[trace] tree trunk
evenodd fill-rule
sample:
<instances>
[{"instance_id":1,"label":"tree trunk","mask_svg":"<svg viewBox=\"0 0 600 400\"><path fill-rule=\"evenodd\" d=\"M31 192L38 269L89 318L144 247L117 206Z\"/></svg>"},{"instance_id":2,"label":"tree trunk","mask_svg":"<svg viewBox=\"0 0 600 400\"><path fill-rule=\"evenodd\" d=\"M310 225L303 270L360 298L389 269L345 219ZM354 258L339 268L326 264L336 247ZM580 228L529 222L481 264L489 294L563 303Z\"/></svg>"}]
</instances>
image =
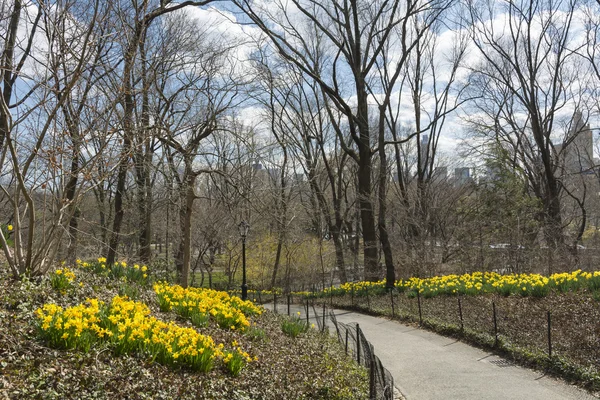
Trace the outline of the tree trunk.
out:
<instances>
[{"instance_id":1,"label":"tree trunk","mask_svg":"<svg viewBox=\"0 0 600 400\"><path fill-rule=\"evenodd\" d=\"M1 94L6 107L0 107L0 155L4 150L4 144L10 129L10 122L9 107L12 95L13 86L12 82L13 78L13 58L18 29L21 18L20 14L23 6L21 0L15 0L8 31L4 33L7 37L5 44L4 54L2 55L3 79L3 88Z\"/></svg>"},{"instance_id":2,"label":"tree trunk","mask_svg":"<svg viewBox=\"0 0 600 400\"><path fill-rule=\"evenodd\" d=\"M124 147L121 156L122 157L118 171L117 184L114 203L114 216L112 230L110 237L107 257L107 265L113 265L116 259L117 253L117 248L120 242L120 233L124 215L123 200L125 193L125 187L128 165L130 143L129 139L126 135L124 138Z\"/></svg>"},{"instance_id":3,"label":"tree trunk","mask_svg":"<svg viewBox=\"0 0 600 400\"><path fill-rule=\"evenodd\" d=\"M136 181L138 189L138 209L140 225L139 240L140 248L138 254L141 262L146 263L150 263L152 254L151 249L152 204L151 169L153 153L152 139L148 131L150 125L149 94L150 83L147 74L145 40L145 31L143 37L140 41L139 46L141 61L142 91L141 136L142 140L138 147L136 158Z\"/></svg>"},{"instance_id":4,"label":"tree trunk","mask_svg":"<svg viewBox=\"0 0 600 400\"><path fill-rule=\"evenodd\" d=\"M384 255L386 270L386 286L388 289L393 288L396 280L392 251L386 224L387 206L386 202L388 177L387 170L387 155L385 151L385 118L384 114L385 110L384 108L380 110L378 142L379 144L379 159L380 163L379 172L379 188L378 192L379 210L378 222L379 234L382 251Z\"/></svg>"},{"instance_id":5,"label":"tree trunk","mask_svg":"<svg viewBox=\"0 0 600 400\"><path fill-rule=\"evenodd\" d=\"M66 200L72 203L75 198L75 194L78 180L79 168L79 141L78 134L72 130L71 134L73 149L73 153L71 162L70 177L65 189ZM80 210L76 205L72 204L69 206L70 214L69 227L68 231L69 235L69 244L67 250L67 255L66 260L69 265L75 265L78 243L78 220L80 216Z\"/></svg>"},{"instance_id":6,"label":"tree trunk","mask_svg":"<svg viewBox=\"0 0 600 400\"><path fill-rule=\"evenodd\" d=\"M358 202L360 209L360 217L362 229L362 233L364 253L364 277L366 281L377 281L381 278L378 270L377 237L375 227L375 218L371 196L372 195L371 164L370 148L362 147L360 153L360 161L358 167L358 191L359 197Z\"/></svg>"},{"instance_id":7,"label":"tree trunk","mask_svg":"<svg viewBox=\"0 0 600 400\"><path fill-rule=\"evenodd\" d=\"M185 205L180 209L181 237L176 263L179 275L179 281L181 286L185 288L189 285L189 276L191 257L191 221L193 213L193 203L195 199L194 185L195 183L195 175L188 172L185 178L183 187L180 189L181 203Z\"/></svg>"},{"instance_id":8,"label":"tree trunk","mask_svg":"<svg viewBox=\"0 0 600 400\"><path fill-rule=\"evenodd\" d=\"M336 265L338 269L338 274L340 281L342 284L347 282L347 276L345 268L344 254L343 243L342 241L339 227L336 225L331 225L330 229L332 236L334 244L336 260Z\"/></svg>"},{"instance_id":9,"label":"tree trunk","mask_svg":"<svg viewBox=\"0 0 600 400\"><path fill-rule=\"evenodd\" d=\"M358 148L359 152L358 169L358 202L360 209L364 254L364 273L366 281L378 281L381 277L378 267L377 240L375 225L375 216L372 195L372 152L370 142L370 131L369 127L367 94L365 88L364 77L356 77L357 105L357 122L359 135Z\"/></svg>"},{"instance_id":10,"label":"tree trunk","mask_svg":"<svg viewBox=\"0 0 600 400\"><path fill-rule=\"evenodd\" d=\"M276 253L274 266L271 281L271 288L272 290L275 286L277 277L277 273L280 265L281 255L283 245L284 237L284 233L280 231L279 235L278 236L278 240Z\"/></svg>"}]
</instances>

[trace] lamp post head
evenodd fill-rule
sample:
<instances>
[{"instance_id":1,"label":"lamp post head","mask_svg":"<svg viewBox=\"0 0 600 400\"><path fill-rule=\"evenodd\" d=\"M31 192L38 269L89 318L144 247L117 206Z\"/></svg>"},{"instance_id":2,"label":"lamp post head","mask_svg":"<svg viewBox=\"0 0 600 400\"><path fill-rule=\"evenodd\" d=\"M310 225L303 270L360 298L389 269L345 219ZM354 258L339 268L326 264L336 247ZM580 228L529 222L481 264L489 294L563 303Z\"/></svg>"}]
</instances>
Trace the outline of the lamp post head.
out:
<instances>
[{"instance_id":1,"label":"lamp post head","mask_svg":"<svg viewBox=\"0 0 600 400\"><path fill-rule=\"evenodd\" d=\"M249 224L244 220L242 220L238 226L239 232L242 239L245 240L247 236L249 229Z\"/></svg>"}]
</instances>

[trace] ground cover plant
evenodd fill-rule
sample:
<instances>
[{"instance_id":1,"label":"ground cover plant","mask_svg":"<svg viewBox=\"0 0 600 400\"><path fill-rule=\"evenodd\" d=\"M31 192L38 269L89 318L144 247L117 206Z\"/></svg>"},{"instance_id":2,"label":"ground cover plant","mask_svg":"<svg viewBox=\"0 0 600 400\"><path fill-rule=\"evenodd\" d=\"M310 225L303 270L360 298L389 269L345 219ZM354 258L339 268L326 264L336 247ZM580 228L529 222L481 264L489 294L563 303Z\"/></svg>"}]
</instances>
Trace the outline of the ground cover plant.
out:
<instances>
[{"instance_id":1,"label":"ground cover plant","mask_svg":"<svg viewBox=\"0 0 600 400\"><path fill-rule=\"evenodd\" d=\"M541 367L573 380L594 391L600 390L600 319L600 303L598 299L598 286L599 272L574 271L545 277L537 274L506 275L478 272L472 274L443 276L424 279L414 278L397 282L393 291L386 291L384 282L360 282L350 283L318 293L308 296L336 307L353 309L418 323L442 333L464 338L471 342L503 352L523 363Z\"/></svg>"},{"instance_id":2,"label":"ground cover plant","mask_svg":"<svg viewBox=\"0 0 600 400\"><path fill-rule=\"evenodd\" d=\"M25 398L93 398L168 399L177 398L222 399L368 399L368 379L366 372L354 364L333 339L312 329L294 338L285 335L281 330L282 317L222 292L185 289L159 281L152 287L145 281L130 280L126 273L120 276L107 272L107 266L85 266L73 269L76 279L67 290L52 287L51 274L34 281L26 279L16 281L7 276L0 276L0 398L20 399ZM207 312L208 318L200 324L184 313L182 304L170 297L170 309L161 309L157 288L176 295L183 294L189 312L190 305ZM134 300L120 294L125 286L136 289L138 299ZM210 305L202 304L202 298Z\"/></svg>"}]
</instances>

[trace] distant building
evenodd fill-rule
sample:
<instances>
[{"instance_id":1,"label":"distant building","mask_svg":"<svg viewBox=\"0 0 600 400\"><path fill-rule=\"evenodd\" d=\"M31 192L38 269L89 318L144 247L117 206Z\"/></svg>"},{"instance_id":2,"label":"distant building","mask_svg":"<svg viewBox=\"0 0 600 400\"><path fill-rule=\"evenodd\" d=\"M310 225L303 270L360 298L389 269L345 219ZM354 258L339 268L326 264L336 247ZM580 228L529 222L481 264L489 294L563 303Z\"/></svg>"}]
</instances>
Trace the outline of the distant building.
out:
<instances>
[{"instance_id":1,"label":"distant building","mask_svg":"<svg viewBox=\"0 0 600 400\"><path fill-rule=\"evenodd\" d=\"M485 184L491 184L500 180L501 178L501 174L500 167L497 165L493 165L487 164L486 169L484 176L480 178L480 183Z\"/></svg>"},{"instance_id":2,"label":"distant building","mask_svg":"<svg viewBox=\"0 0 600 400\"><path fill-rule=\"evenodd\" d=\"M576 111L572 123L571 128L566 138L564 145L558 149L563 150L564 164L566 174L591 173L594 166L593 147L593 135L589 125L585 124L581 112Z\"/></svg>"},{"instance_id":3,"label":"distant building","mask_svg":"<svg viewBox=\"0 0 600 400\"><path fill-rule=\"evenodd\" d=\"M463 185L471 182L472 180L471 174L470 172L471 168L469 167L458 167L460 168L455 168L454 173L454 179L456 184L459 185Z\"/></svg>"},{"instance_id":4,"label":"distant building","mask_svg":"<svg viewBox=\"0 0 600 400\"><path fill-rule=\"evenodd\" d=\"M433 181L438 182L443 182L447 180L448 178L448 167L444 166L439 166L441 167L436 167L433 172Z\"/></svg>"}]
</instances>

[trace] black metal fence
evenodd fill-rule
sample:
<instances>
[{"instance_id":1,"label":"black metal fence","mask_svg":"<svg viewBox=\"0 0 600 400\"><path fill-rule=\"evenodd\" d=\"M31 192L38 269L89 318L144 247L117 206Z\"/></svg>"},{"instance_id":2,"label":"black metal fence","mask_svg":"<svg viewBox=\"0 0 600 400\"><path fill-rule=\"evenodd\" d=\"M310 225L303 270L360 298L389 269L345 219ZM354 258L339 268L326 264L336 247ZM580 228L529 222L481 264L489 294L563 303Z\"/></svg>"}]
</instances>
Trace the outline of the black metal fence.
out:
<instances>
[{"instance_id":1,"label":"black metal fence","mask_svg":"<svg viewBox=\"0 0 600 400\"><path fill-rule=\"evenodd\" d=\"M509 352L519 359L524 355L546 363L552 368L565 362L577 368L596 374L600 371L600 300L588 295L579 294L550 295L543 298L492 295L480 296L437 296L429 298L419 295L411 296L404 293L393 292L385 294L375 291L364 290L360 292L351 292L343 296L324 297L317 299L317 303L324 303L333 308L351 309L388 316L392 318L417 322L453 334L465 335L475 340Z\"/></svg>"},{"instance_id":2,"label":"black metal fence","mask_svg":"<svg viewBox=\"0 0 600 400\"><path fill-rule=\"evenodd\" d=\"M316 323L315 328L322 332L330 328L332 333L336 335L348 355L352 356L355 361L369 370L370 400L393 400L394 392L393 378L388 370L384 368L379 358L375 355L373 346L365 337L359 325L355 323L345 324L337 321L334 312L324 303L319 304L299 296L273 294L269 296L272 303L274 312L291 316L297 313L299 318L306 318L306 325L311 324L311 320Z\"/></svg>"},{"instance_id":3,"label":"black metal fence","mask_svg":"<svg viewBox=\"0 0 600 400\"><path fill-rule=\"evenodd\" d=\"M373 345L368 341L357 323L345 324L337 321L334 313L330 310L329 318L335 328L338 339L343 345L347 354L352 354L353 358L361 365L367 368L369 372L370 399L375 400L393 400L394 390L393 378L388 370L384 368L379 358L375 355Z\"/></svg>"}]
</instances>

